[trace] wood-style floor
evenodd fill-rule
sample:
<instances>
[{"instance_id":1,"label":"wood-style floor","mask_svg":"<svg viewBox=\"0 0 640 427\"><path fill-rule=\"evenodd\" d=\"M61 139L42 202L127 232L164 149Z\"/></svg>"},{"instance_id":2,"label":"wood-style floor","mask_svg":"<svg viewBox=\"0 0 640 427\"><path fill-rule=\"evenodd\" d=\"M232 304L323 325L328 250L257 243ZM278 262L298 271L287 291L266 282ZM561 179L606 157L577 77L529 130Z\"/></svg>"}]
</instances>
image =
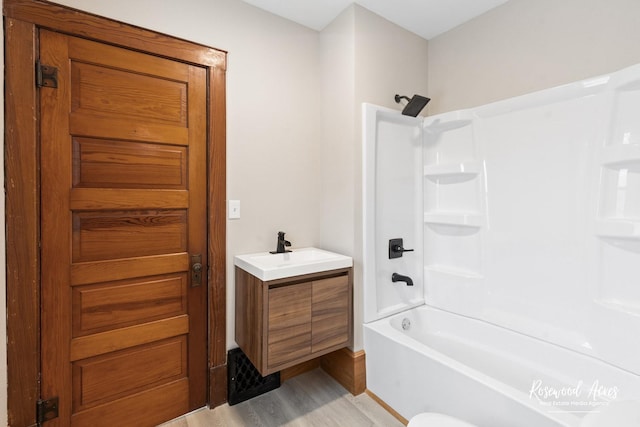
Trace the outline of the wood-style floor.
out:
<instances>
[{"instance_id":1,"label":"wood-style floor","mask_svg":"<svg viewBox=\"0 0 640 427\"><path fill-rule=\"evenodd\" d=\"M366 426L393 427L403 427L402 423L395 418L366 394L353 396L325 372L319 368L288 380L282 384L280 388L233 406L226 404L211 410L203 409L162 425L164 427L273 427L281 426L296 427L324 427L335 426L362 427Z\"/></svg>"}]
</instances>

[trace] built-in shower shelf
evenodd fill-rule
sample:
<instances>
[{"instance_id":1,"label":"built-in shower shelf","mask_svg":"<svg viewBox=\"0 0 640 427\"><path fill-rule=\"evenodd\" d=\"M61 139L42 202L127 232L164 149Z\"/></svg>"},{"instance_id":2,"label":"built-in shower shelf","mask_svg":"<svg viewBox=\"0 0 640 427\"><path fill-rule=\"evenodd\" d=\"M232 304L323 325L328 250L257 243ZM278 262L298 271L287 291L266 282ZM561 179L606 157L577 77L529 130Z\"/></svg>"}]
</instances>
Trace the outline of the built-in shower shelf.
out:
<instances>
[{"instance_id":1,"label":"built-in shower shelf","mask_svg":"<svg viewBox=\"0 0 640 427\"><path fill-rule=\"evenodd\" d=\"M475 280L484 278L482 275L475 271L458 267L441 265L431 265L425 267L425 277L427 278L434 275L438 276L439 275L451 276L459 278L469 279L473 279Z\"/></svg>"},{"instance_id":2,"label":"built-in shower shelf","mask_svg":"<svg viewBox=\"0 0 640 427\"><path fill-rule=\"evenodd\" d=\"M640 145L630 145L617 145L608 147L602 150L602 164L607 167L613 169L633 169L640 171Z\"/></svg>"},{"instance_id":3,"label":"built-in shower shelf","mask_svg":"<svg viewBox=\"0 0 640 427\"><path fill-rule=\"evenodd\" d=\"M440 178L455 177L472 179L480 173L481 169L481 163L473 161L468 162L452 163L430 165L424 166L424 176L431 178Z\"/></svg>"},{"instance_id":4,"label":"built-in shower shelf","mask_svg":"<svg viewBox=\"0 0 640 427\"><path fill-rule=\"evenodd\" d=\"M624 219L608 219L604 220L598 220L596 223L596 235L603 237L615 238L634 239L640 239L640 220Z\"/></svg>"},{"instance_id":5,"label":"built-in shower shelf","mask_svg":"<svg viewBox=\"0 0 640 427\"><path fill-rule=\"evenodd\" d=\"M460 212L424 212L424 222L427 224L437 224L470 227L474 227L478 228L482 226L483 222L483 217L480 213Z\"/></svg>"}]
</instances>

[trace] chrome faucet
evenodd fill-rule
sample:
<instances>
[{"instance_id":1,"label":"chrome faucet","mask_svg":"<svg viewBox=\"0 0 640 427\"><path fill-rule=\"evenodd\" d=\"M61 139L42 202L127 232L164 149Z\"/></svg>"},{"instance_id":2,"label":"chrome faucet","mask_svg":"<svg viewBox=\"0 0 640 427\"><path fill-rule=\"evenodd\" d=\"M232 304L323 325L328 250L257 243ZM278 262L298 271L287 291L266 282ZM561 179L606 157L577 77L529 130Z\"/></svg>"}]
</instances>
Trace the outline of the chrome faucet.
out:
<instances>
[{"instance_id":1,"label":"chrome faucet","mask_svg":"<svg viewBox=\"0 0 640 427\"><path fill-rule=\"evenodd\" d=\"M287 250L284 248L292 246L291 245L291 243L287 240L285 240L285 232L280 231L278 234L277 243L277 247L275 251L271 251L269 252L273 254L291 252L291 250Z\"/></svg>"},{"instance_id":2,"label":"chrome faucet","mask_svg":"<svg viewBox=\"0 0 640 427\"><path fill-rule=\"evenodd\" d=\"M407 276L396 273L392 273L392 282L405 282L407 286L413 286L414 284L411 278Z\"/></svg>"}]
</instances>

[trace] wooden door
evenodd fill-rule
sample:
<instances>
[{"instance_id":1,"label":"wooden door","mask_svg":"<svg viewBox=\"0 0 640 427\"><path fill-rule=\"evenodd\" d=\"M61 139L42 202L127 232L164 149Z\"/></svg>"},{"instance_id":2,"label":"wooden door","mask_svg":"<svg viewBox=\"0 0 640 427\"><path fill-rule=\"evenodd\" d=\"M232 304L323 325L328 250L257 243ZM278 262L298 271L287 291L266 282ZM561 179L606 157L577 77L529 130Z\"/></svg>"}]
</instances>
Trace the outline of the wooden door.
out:
<instances>
[{"instance_id":1,"label":"wooden door","mask_svg":"<svg viewBox=\"0 0 640 427\"><path fill-rule=\"evenodd\" d=\"M206 69L187 64L48 31L40 31L40 62L57 69L57 87L40 88L41 146L41 221L42 249L41 294L42 396L59 398L59 418L47 422L46 426L152 426L205 405L207 384L206 301L207 297L206 114ZM201 256L202 271L200 284L193 280L191 269L196 253Z\"/></svg>"}]
</instances>

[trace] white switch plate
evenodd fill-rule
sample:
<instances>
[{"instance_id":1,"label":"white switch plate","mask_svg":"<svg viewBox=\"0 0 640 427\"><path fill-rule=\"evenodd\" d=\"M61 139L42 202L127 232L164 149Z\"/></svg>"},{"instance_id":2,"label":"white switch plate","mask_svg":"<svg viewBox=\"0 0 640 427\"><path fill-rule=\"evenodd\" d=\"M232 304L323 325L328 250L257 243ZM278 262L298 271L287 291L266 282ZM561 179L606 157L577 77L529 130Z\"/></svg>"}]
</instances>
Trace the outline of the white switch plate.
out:
<instances>
[{"instance_id":1,"label":"white switch plate","mask_svg":"<svg viewBox=\"0 0 640 427\"><path fill-rule=\"evenodd\" d=\"M228 218L231 219L239 219L240 217L240 200L229 200L228 203Z\"/></svg>"}]
</instances>

